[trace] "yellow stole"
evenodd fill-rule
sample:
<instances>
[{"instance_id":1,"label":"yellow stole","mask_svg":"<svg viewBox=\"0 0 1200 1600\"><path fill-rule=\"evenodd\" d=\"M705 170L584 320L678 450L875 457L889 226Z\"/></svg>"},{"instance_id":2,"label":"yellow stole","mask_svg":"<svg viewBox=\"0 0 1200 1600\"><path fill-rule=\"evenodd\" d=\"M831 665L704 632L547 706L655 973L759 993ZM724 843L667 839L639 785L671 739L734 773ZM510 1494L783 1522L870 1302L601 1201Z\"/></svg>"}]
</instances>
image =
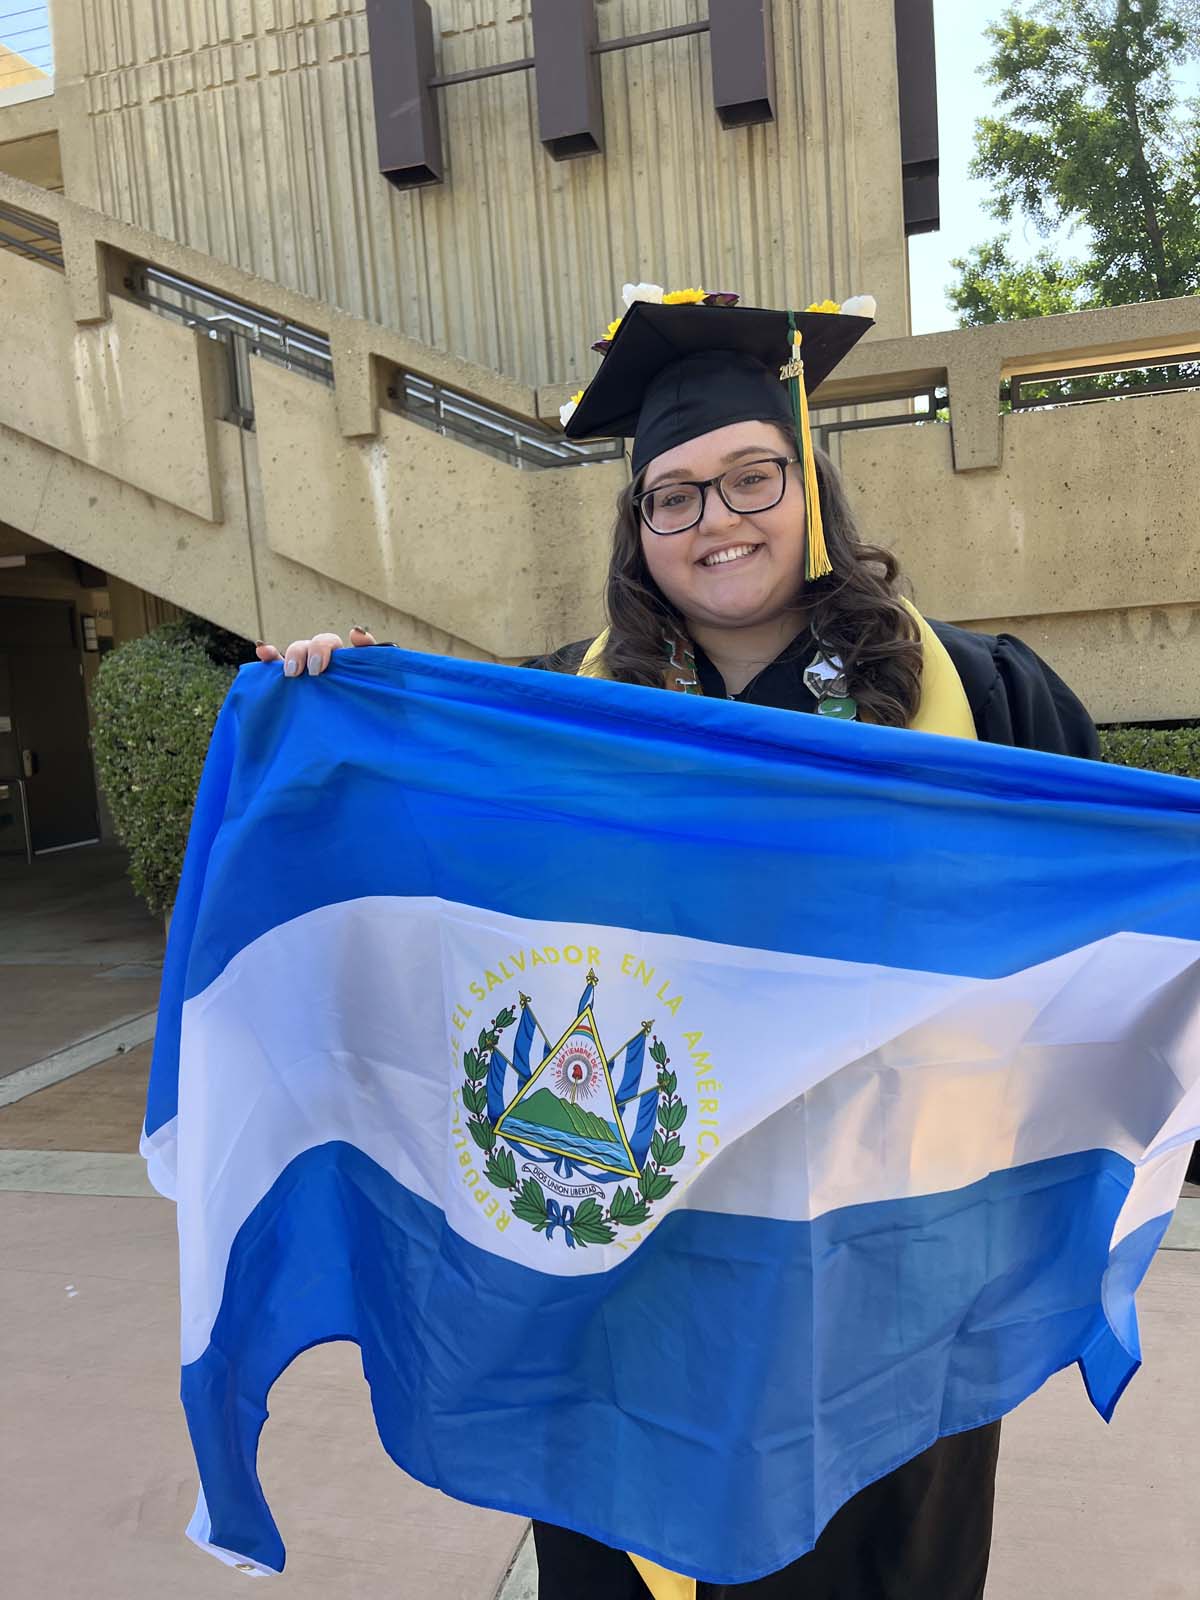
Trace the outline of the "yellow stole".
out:
<instances>
[{"instance_id":1,"label":"yellow stole","mask_svg":"<svg viewBox=\"0 0 1200 1600\"><path fill-rule=\"evenodd\" d=\"M915 607L901 597L901 601L918 625L923 658L920 702L908 726L916 730L955 736L975 740L977 735L966 694L950 656L932 629ZM603 679L609 676L603 665L603 653L608 637L607 629L590 645L576 675Z\"/></svg>"},{"instance_id":2,"label":"yellow stole","mask_svg":"<svg viewBox=\"0 0 1200 1600\"><path fill-rule=\"evenodd\" d=\"M913 729L974 740L977 735L966 694L950 656L927 622L907 600L901 600L918 624L923 658L920 702L908 726ZM642 1557L631 1554L630 1558L656 1600L696 1600L696 1581L671 1572ZM606 629L589 648L576 675L598 678L607 678L601 658L609 634Z\"/></svg>"}]
</instances>

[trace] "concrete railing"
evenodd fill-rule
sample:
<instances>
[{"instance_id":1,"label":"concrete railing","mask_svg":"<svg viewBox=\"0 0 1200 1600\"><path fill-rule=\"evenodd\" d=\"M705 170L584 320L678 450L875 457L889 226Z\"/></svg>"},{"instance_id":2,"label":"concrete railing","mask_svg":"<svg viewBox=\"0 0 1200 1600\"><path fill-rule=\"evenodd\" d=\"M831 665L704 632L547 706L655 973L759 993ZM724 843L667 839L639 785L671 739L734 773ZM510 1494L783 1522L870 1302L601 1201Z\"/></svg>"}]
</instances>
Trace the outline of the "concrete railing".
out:
<instances>
[{"instance_id":1,"label":"concrete railing","mask_svg":"<svg viewBox=\"0 0 1200 1600\"><path fill-rule=\"evenodd\" d=\"M415 647L512 659L596 626L604 562L603 536L581 542L577 529L604 527L625 471L618 461L562 473L524 471L431 430L386 405L386 386L398 369L540 428L532 389L11 178L0 176L0 202L55 224L61 238L62 270L0 251L0 336L7 360L0 376L0 519L250 636L288 637L320 619L335 623L364 618L381 633ZM128 299L123 284L132 263L149 264L327 338L333 388L263 362L254 363L254 434L223 420L231 413L227 368L213 339Z\"/></svg>"},{"instance_id":2,"label":"concrete railing","mask_svg":"<svg viewBox=\"0 0 1200 1600\"><path fill-rule=\"evenodd\" d=\"M387 403L386 388L399 368L536 427L556 417L565 389L533 389L31 186L0 176L0 202L51 220L61 233L63 272L0 252L0 519L250 636L289 637L314 625L365 620L399 643L510 660L591 631L599 624L607 526L624 473L621 462L530 472L422 427ZM1200 297L898 340L867 340L815 397L819 406L858 406L945 387L951 422L837 433L833 441L866 538L896 547L929 614L1022 633L1079 685L1102 718L1200 716L1200 391L1185 391L1000 416L1000 384L1016 375L1175 359L1200 349ZM126 298L130 264L143 262L328 339L333 386L261 361L252 362L254 432L229 423L228 375L211 338Z\"/></svg>"},{"instance_id":3,"label":"concrete railing","mask_svg":"<svg viewBox=\"0 0 1200 1600\"><path fill-rule=\"evenodd\" d=\"M937 385L948 388L952 415L953 465L956 473L994 469L1001 466L1003 423L996 400L1002 383L1016 376L1067 369L1084 372L1124 359L1140 363L1167 361L1200 352L1200 295L1178 299L1061 315L868 343L854 351L820 392L821 403L833 404L881 400Z\"/></svg>"},{"instance_id":4,"label":"concrete railing","mask_svg":"<svg viewBox=\"0 0 1200 1600\"><path fill-rule=\"evenodd\" d=\"M142 261L204 285L279 317L318 330L330 339L338 398L338 419L346 438L374 433L378 398L370 364L375 359L408 369L449 387L468 392L522 419L538 420L536 391L491 371L384 328L341 313L337 309L174 242L0 173L0 200L52 221L60 230L73 319L80 325L105 321L109 314L110 289L119 290L125 262Z\"/></svg>"}]
</instances>

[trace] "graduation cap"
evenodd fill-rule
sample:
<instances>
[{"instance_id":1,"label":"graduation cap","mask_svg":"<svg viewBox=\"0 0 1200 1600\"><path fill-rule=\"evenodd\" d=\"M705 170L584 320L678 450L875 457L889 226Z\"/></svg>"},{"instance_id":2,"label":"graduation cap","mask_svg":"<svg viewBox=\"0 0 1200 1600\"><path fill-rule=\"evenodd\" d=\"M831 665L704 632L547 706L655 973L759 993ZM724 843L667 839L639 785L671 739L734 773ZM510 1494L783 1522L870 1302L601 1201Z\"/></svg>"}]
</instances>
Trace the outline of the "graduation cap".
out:
<instances>
[{"instance_id":1,"label":"graduation cap","mask_svg":"<svg viewBox=\"0 0 1200 1600\"><path fill-rule=\"evenodd\" d=\"M662 291L643 285L626 287L626 295L649 288L659 300L634 298L624 316L595 347L604 353L600 369L573 407L563 407L564 431L570 439L620 436L633 439L632 467L635 480L654 457L707 432L743 420L774 422L795 432L803 465L808 523L806 574L811 580L832 571L825 545L808 411L808 394L817 388L873 324L875 302L865 295L840 307L831 301L796 312L739 306L734 295L704 295L695 290L687 303L661 303Z\"/></svg>"}]
</instances>

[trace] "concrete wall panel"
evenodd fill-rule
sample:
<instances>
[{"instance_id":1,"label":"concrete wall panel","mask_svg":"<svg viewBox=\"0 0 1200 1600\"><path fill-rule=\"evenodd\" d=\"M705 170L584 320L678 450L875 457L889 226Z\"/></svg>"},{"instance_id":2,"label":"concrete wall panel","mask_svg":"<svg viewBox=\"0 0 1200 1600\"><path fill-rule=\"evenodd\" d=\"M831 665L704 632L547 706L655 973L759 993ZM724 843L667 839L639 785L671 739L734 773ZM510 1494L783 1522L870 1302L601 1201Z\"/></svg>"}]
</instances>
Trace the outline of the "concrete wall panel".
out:
<instances>
[{"instance_id":1,"label":"concrete wall panel","mask_svg":"<svg viewBox=\"0 0 1200 1600\"><path fill-rule=\"evenodd\" d=\"M200 517L215 521L221 511L210 459L209 400L196 333L137 306L114 300L109 321L86 326L74 324L67 280L39 262L0 252L0 340L6 371L0 389L0 422Z\"/></svg>"},{"instance_id":2,"label":"concrete wall panel","mask_svg":"<svg viewBox=\"0 0 1200 1600\"><path fill-rule=\"evenodd\" d=\"M321 626L347 631L352 622L362 622L407 648L454 655L480 654L457 637L383 604L379 598L274 554L267 542L253 437L231 423L215 425L218 470L226 517L215 526L0 424L0 513L13 528L99 567L115 577L250 638L264 637L284 644Z\"/></svg>"},{"instance_id":3,"label":"concrete wall panel","mask_svg":"<svg viewBox=\"0 0 1200 1600\"><path fill-rule=\"evenodd\" d=\"M1016 634L1038 652L1075 689L1098 722L1135 722L1200 718L1200 607L1191 604L1030 617L986 619L972 626L983 632Z\"/></svg>"},{"instance_id":4,"label":"concrete wall panel","mask_svg":"<svg viewBox=\"0 0 1200 1600\"><path fill-rule=\"evenodd\" d=\"M882 333L904 335L907 317L893 0L809 0L774 4L778 119L770 125L723 131L713 108L708 38L695 35L602 57L607 149L591 159L555 162L540 143L533 76L517 72L438 92L447 167L445 185L399 193L378 173L367 29L363 0L243 0L237 7L203 0L142 0L131 12L104 0L81 0L57 17L58 95L70 197L533 386L582 380L594 370L589 345L615 313L620 285L629 278L737 290L752 303L783 305L870 290L880 299ZM439 71L450 73L532 55L531 0L432 0ZM596 0L602 40L706 18L707 0Z\"/></svg>"},{"instance_id":5,"label":"concrete wall panel","mask_svg":"<svg viewBox=\"0 0 1200 1600\"><path fill-rule=\"evenodd\" d=\"M1182 392L1014 414L1004 417L1002 463L998 471L954 472L950 428L940 425L904 426L843 434L840 446L842 467L865 537L895 549L916 586L918 602L931 614L951 621L1122 609L1200 601L1200 393Z\"/></svg>"},{"instance_id":6,"label":"concrete wall panel","mask_svg":"<svg viewBox=\"0 0 1200 1600\"><path fill-rule=\"evenodd\" d=\"M481 652L508 659L544 648L548 633L562 642L598 628L610 511L625 475L622 462L554 472L522 471L395 414L381 412L376 438L347 440L339 433L333 392L296 374L260 361L254 373L256 425L266 529L272 550L470 642Z\"/></svg>"},{"instance_id":7,"label":"concrete wall panel","mask_svg":"<svg viewBox=\"0 0 1200 1600\"><path fill-rule=\"evenodd\" d=\"M15 527L152 593L251 637L256 637L257 616L242 485L240 430L231 424L217 424L217 469L224 494L225 520L213 524L37 439L0 425L0 515Z\"/></svg>"}]
</instances>

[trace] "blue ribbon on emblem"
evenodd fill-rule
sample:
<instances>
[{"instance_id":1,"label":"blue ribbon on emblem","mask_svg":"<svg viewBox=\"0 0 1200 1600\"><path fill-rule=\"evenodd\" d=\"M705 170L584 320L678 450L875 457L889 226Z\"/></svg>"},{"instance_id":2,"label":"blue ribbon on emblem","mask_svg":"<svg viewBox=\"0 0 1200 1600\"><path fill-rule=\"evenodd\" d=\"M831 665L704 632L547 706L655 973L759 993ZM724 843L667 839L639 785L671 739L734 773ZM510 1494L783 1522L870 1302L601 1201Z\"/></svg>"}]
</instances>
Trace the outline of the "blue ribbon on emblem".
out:
<instances>
[{"instance_id":1,"label":"blue ribbon on emblem","mask_svg":"<svg viewBox=\"0 0 1200 1600\"><path fill-rule=\"evenodd\" d=\"M547 1241L551 1239L556 1227L562 1227L567 1244L571 1248L576 1248L572 1230L576 1208L571 1203L561 1207L557 1200L548 1197L546 1201L547 1220L545 1234Z\"/></svg>"}]
</instances>

